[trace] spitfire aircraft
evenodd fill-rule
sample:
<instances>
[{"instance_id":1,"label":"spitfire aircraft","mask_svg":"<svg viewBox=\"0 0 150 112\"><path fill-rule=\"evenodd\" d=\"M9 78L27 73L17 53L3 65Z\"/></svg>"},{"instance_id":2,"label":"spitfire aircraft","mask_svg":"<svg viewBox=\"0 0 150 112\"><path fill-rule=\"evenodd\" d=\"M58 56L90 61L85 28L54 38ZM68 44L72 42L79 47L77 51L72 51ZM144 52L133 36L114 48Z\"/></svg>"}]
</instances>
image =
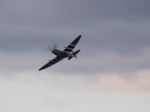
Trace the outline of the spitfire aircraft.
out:
<instances>
[{"instance_id":1,"label":"spitfire aircraft","mask_svg":"<svg viewBox=\"0 0 150 112\"><path fill-rule=\"evenodd\" d=\"M68 58L68 60L69 60L75 57L76 59L78 52L79 54L80 50L74 51L73 50L79 41L81 37L81 35L80 35L74 40L66 47L65 48L64 50L59 50L55 47L50 51L55 55L57 56L51 60L38 70L40 71L49 67L64 59L64 58Z\"/></svg>"}]
</instances>

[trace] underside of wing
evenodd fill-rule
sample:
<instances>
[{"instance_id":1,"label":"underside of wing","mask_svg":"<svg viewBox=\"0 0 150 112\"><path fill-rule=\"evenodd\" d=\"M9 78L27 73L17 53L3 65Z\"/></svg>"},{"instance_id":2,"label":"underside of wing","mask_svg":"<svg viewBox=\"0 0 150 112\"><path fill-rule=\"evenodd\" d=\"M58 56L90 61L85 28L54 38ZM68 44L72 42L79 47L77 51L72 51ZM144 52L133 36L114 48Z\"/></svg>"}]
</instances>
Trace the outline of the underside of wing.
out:
<instances>
[{"instance_id":1,"label":"underside of wing","mask_svg":"<svg viewBox=\"0 0 150 112\"><path fill-rule=\"evenodd\" d=\"M65 51L71 52L77 44L79 41L81 37L81 35L79 35L76 39L71 42L64 50Z\"/></svg>"},{"instance_id":2,"label":"underside of wing","mask_svg":"<svg viewBox=\"0 0 150 112\"><path fill-rule=\"evenodd\" d=\"M59 56L55 57L55 58L51 60L42 67L38 70L40 71L49 67L55 64L65 58L61 57L57 57Z\"/></svg>"}]
</instances>

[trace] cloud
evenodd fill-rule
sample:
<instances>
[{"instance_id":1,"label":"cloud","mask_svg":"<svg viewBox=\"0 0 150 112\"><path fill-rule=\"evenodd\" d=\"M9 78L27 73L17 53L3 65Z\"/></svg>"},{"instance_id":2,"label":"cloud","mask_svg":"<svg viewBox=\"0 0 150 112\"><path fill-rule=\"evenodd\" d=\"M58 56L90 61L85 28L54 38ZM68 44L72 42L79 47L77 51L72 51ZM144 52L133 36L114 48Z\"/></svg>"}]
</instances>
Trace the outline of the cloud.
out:
<instances>
[{"instance_id":1,"label":"cloud","mask_svg":"<svg viewBox=\"0 0 150 112\"><path fill-rule=\"evenodd\" d=\"M112 1L108 0L107 1L101 0L88 1L80 0L74 1L62 0L64 1L56 0L49 1L45 0L43 1L35 0L20 0L22 1L14 0L13 2L9 0L2 0L1 3L1 13L2 17L0 21L1 24L0 29L1 38L0 41L0 51L6 52L17 51L19 52L40 49L50 44L56 43L64 45L73 38L80 34L84 37L80 48L85 47L86 52L90 51L95 52L101 52L101 50L106 50L115 51L126 54L133 54L140 51L144 48L149 47L149 36L150 34L148 29L150 29L149 18L149 13L147 13L149 6L146 5L150 2L146 0L142 1L133 0L121 1L116 0Z\"/></svg>"},{"instance_id":2,"label":"cloud","mask_svg":"<svg viewBox=\"0 0 150 112\"><path fill-rule=\"evenodd\" d=\"M149 30L148 30L150 26L149 24L149 20L131 22L127 22L114 20L109 20L111 21L105 21L95 24L83 26L67 26L55 27L49 26L31 25L9 25L3 24L1 27L1 34L0 49L8 51L12 50L13 51L18 50L18 52L22 51L23 50L34 50L43 48L45 45L45 47L50 44L56 43L60 45L60 46L64 46L69 43L72 39L76 37L77 35L82 34L83 38L80 43L81 48L84 47L86 51L99 52L103 50L118 51L116 52L127 54L133 54L138 52L144 49L145 48L150 47L149 44L149 34L150 36ZM12 48L14 49L10 49L10 47Z\"/></svg>"},{"instance_id":3,"label":"cloud","mask_svg":"<svg viewBox=\"0 0 150 112\"><path fill-rule=\"evenodd\" d=\"M149 17L149 12L148 14L149 8L149 1L145 0L142 1L138 0L129 0L123 1L115 0L113 1L109 0L103 1L105 0L95 0L91 1L89 0L85 2L84 0L68 1L70 0L53 0L49 1L45 0L44 1L34 0L20 0L22 1L14 0L13 2L9 0L1 1L1 11L3 15L4 20L10 20L16 23L29 23L33 24L36 23L46 24L49 20L49 25L59 24L64 25L68 23L69 24L87 24L96 21L96 22L100 19L137 19L142 18ZM11 15L11 18L7 18L10 17ZM16 22L14 21L17 20Z\"/></svg>"},{"instance_id":4,"label":"cloud","mask_svg":"<svg viewBox=\"0 0 150 112\"><path fill-rule=\"evenodd\" d=\"M92 112L93 110L96 112L102 111L105 112L113 111L118 112L122 111L135 112L138 110L140 112L149 112L150 108L149 107L150 98L149 100L149 92L150 86L149 79L150 79L149 75L150 71L144 71L137 73L135 77L130 81L121 77L116 74L112 75L113 74L104 74L107 76L99 76L97 77L93 76L87 77L89 76L75 75L69 75L52 73L43 73L39 74L39 72L33 72L23 72L18 74L14 74L10 77L2 75L0 75L0 86L1 90L0 95L0 111L7 112L20 112L18 111L39 112L43 111L45 112L52 111L57 112L61 112L63 109L67 112L81 111L84 112Z\"/></svg>"},{"instance_id":5,"label":"cloud","mask_svg":"<svg viewBox=\"0 0 150 112\"><path fill-rule=\"evenodd\" d=\"M149 55L150 57L149 49L146 49L142 51L137 54L130 55L126 55L115 52L105 51L97 52L91 52L91 53L81 48L82 52L78 55L78 59L73 59L69 61L66 59L47 69L44 71L51 72L51 71L61 74L59 73L68 74L76 74L87 75L96 74L101 73L99 74L112 73L118 73L126 77L132 77L132 73L134 73L142 70L149 69L149 64L150 60ZM41 50L37 49L33 52L29 51L24 51L24 50L19 53L14 52L8 53L0 53L0 58L1 62L0 69L1 67L1 72L13 73L27 71L36 71L42 66L46 63L49 61L47 60L54 58L55 56L49 52L46 48L45 48Z\"/></svg>"},{"instance_id":6,"label":"cloud","mask_svg":"<svg viewBox=\"0 0 150 112\"><path fill-rule=\"evenodd\" d=\"M76 60L74 59L70 61L66 60L63 61L59 63L55 66L50 68L50 70L54 70L59 73L67 73L65 74L79 73L83 75L88 75L102 73L118 73L126 77L130 77L129 73L130 74L146 69L149 69L149 65L150 57L149 59L150 52L149 54L149 49L146 49L138 53L139 54L126 55L115 52L109 51L93 52L89 53L90 51L85 52L83 48L82 51L78 56L78 59ZM63 63L63 67L62 65ZM132 75L131 76L132 78Z\"/></svg>"},{"instance_id":7,"label":"cloud","mask_svg":"<svg viewBox=\"0 0 150 112\"><path fill-rule=\"evenodd\" d=\"M98 76L95 80L91 81L91 87L95 89L95 90L110 91L119 91L128 92L139 93L143 93L150 94L150 84L149 82L150 78L149 74L150 74L149 70L147 71L142 71L133 75L135 76L131 79L128 79L121 76L117 74L105 75Z\"/></svg>"}]
</instances>

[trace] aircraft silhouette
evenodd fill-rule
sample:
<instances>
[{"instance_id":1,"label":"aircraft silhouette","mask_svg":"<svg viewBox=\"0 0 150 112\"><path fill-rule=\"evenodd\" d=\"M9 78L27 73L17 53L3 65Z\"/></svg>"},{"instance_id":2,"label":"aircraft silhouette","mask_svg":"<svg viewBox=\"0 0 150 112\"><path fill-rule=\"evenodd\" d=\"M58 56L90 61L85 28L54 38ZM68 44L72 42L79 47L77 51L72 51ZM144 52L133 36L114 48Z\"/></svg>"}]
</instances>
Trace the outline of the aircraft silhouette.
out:
<instances>
[{"instance_id":1,"label":"aircraft silhouette","mask_svg":"<svg viewBox=\"0 0 150 112\"><path fill-rule=\"evenodd\" d=\"M65 48L64 50L58 50L55 45L54 47L51 51L52 53L56 55L56 57L51 60L39 69L39 71L40 71L49 67L64 59L64 58L68 58L68 60L72 59L74 56L76 58L78 53L80 52L80 49L74 52L73 50L79 41L81 37L81 35L80 35L74 40L66 47Z\"/></svg>"}]
</instances>

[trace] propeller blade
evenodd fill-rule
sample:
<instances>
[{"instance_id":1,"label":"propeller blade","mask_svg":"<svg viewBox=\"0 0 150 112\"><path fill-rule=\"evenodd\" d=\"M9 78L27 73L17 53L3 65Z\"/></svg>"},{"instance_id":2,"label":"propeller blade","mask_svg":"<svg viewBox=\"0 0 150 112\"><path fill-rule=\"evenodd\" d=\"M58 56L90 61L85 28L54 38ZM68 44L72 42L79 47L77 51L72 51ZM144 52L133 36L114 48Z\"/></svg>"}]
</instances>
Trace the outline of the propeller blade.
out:
<instances>
[{"instance_id":1,"label":"propeller blade","mask_svg":"<svg viewBox=\"0 0 150 112\"><path fill-rule=\"evenodd\" d=\"M53 45L53 49L55 49L59 47L57 46L59 45L55 44Z\"/></svg>"},{"instance_id":2,"label":"propeller blade","mask_svg":"<svg viewBox=\"0 0 150 112\"><path fill-rule=\"evenodd\" d=\"M52 51L52 49L50 45L47 47L47 50Z\"/></svg>"},{"instance_id":3,"label":"propeller blade","mask_svg":"<svg viewBox=\"0 0 150 112\"><path fill-rule=\"evenodd\" d=\"M53 44L53 46L50 46L50 44L47 48L47 50L52 51L53 51L53 50L58 48L58 45L57 44Z\"/></svg>"}]
</instances>

